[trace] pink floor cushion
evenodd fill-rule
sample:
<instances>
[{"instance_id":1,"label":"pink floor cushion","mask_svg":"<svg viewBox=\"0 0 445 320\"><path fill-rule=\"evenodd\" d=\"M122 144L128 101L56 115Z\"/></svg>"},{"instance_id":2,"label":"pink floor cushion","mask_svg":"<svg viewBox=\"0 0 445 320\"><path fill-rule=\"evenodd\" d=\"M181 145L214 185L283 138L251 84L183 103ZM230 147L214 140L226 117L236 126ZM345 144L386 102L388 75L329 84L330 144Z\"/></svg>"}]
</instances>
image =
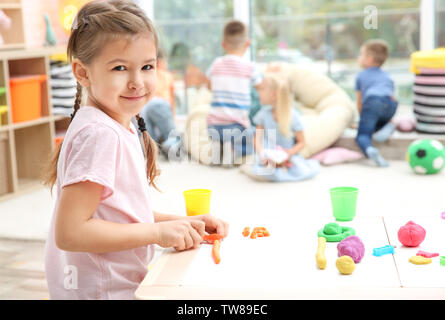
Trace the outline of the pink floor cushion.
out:
<instances>
[{"instance_id":1,"label":"pink floor cushion","mask_svg":"<svg viewBox=\"0 0 445 320\"><path fill-rule=\"evenodd\" d=\"M364 158L362 153L343 148L335 147L333 148L329 148L322 151L311 157L312 159L316 159L323 165L331 165L348 162L355 161Z\"/></svg>"}]
</instances>

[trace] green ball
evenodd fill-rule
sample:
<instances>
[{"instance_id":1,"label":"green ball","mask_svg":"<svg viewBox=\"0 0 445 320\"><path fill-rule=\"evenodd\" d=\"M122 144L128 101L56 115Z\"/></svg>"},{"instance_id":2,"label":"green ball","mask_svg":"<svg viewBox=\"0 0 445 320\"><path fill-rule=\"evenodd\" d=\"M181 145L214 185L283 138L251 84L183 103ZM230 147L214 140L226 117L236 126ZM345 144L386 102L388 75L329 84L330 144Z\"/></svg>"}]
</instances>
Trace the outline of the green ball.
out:
<instances>
[{"instance_id":1,"label":"green ball","mask_svg":"<svg viewBox=\"0 0 445 320\"><path fill-rule=\"evenodd\" d=\"M418 174L434 174L440 172L444 168L445 164L445 149L442 143L437 140L425 139L417 140L411 143L406 154L407 161L414 172Z\"/></svg>"}]
</instances>

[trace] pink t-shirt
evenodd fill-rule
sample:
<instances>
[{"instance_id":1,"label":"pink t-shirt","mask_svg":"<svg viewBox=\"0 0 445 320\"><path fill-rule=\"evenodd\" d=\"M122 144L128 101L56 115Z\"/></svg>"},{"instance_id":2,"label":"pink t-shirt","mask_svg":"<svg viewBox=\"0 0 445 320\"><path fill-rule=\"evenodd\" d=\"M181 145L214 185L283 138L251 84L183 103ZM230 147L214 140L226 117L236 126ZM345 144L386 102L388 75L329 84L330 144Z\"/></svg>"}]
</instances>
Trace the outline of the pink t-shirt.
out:
<instances>
[{"instance_id":1,"label":"pink t-shirt","mask_svg":"<svg viewBox=\"0 0 445 320\"><path fill-rule=\"evenodd\" d=\"M57 190L57 198L46 247L45 269L51 299L133 299L135 290L146 275L148 264L154 253L154 246L142 247L116 252L100 254L81 252L69 252L59 249L55 243L55 221L62 188L69 185L88 180L104 186L103 197L92 218L122 223L154 222L149 186L147 182L145 160L140 142L135 127L131 124L131 132L97 108L85 106L79 109L68 129L63 143L58 163Z\"/></svg>"}]
</instances>

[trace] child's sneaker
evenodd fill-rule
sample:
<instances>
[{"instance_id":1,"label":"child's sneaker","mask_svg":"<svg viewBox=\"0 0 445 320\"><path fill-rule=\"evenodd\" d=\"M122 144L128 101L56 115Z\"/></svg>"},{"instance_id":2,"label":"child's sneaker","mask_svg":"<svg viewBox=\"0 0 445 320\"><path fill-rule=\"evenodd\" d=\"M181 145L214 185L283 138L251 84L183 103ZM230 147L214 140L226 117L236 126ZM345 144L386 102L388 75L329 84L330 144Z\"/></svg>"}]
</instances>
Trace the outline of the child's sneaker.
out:
<instances>
[{"instance_id":1,"label":"child's sneaker","mask_svg":"<svg viewBox=\"0 0 445 320\"><path fill-rule=\"evenodd\" d=\"M366 149L366 155L378 165L376 166L383 167L388 167L389 165L387 161L381 156L378 150L374 147L371 146Z\"/></svg>"},{"instance_id":2,"label":"child's sneaker","mask_svg":"<svg viewBox=\"0 0 445 320\"><path fill-rule=\"evenodd\" d=\"M395 125L392 123L390 122L385 125L378 131L373 134L372 137L374 141L379 142L384 142L388 140L395 130Z\"/></svg>"}]
</instances>

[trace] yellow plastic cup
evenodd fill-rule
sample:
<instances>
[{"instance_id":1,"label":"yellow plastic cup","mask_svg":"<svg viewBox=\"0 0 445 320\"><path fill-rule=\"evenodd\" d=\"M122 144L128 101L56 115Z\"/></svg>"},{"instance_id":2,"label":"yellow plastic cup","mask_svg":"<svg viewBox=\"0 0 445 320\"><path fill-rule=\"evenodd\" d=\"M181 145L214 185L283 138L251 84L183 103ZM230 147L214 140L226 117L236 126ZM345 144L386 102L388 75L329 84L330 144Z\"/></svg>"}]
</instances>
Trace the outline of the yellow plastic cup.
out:
<instances>
[{"instance_id":1,"label":"yellow plastic cup","mask_svg":"<svg viewBox=\"0 0 445 320\"><path fill-rule=\"evenodd\" d=\"M185 200L185 204L186 208L187 216L192 216L206 214L210 213L210 204L211 190L205 189L191 189L183 192Z\"/></svg>"}]
</instances>

